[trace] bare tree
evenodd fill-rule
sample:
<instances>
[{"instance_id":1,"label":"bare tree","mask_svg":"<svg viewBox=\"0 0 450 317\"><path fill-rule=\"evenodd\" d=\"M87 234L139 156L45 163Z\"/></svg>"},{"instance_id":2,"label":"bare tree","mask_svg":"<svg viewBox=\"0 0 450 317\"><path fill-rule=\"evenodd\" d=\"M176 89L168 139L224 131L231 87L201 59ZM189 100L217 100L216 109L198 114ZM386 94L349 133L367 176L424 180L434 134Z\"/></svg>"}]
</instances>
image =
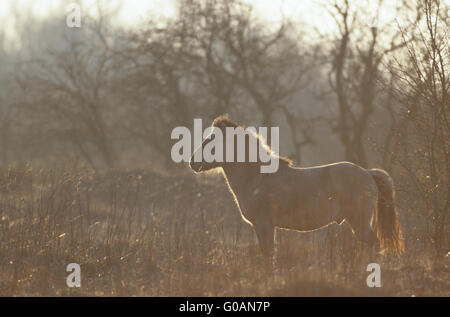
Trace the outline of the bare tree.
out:
<instances>
[{"instance_id":1,"label":"bare tree","mask_svg":"<svg viewBox=\"0 0 450 317\"><path fill-rule=\"evenodd\" d=\"M449 29L450 23L448 14L450 7L437 0L418 1L418 9L423 17L416 25L416 39L413 43L403 39L406 46L406 57L402 56L395 58L390 71L395 77L395 96L397 103L396 116L402 120L402 125L397 127L396 150L393 154L393 159L410 178L413 188L411 195L412 199L420 199L425 213L431 221L432 227L430 237L438 254L448 251L449 244L448 227L450 208L450 73L449 67L450 63Z\"/></svg>"},{"instance_id":2,"label":"bare tree","mask_svg":"<svg viewBox=\"0 0 450 317\"><path fill-rule=\"evenodd\" d=\"M201 1L181 1L177 17L162 27L150 23L146 30L133 35L130 39L130 50L120 53L130 70L128 81L134 84L135 90L145 91L146 97L133 95L137 105L136 118L130 122L130 131L136 135L148 140L162 153L168 153L167 144L160 140L167 140L171 126L189 123L195 117L213 118L221 113L230 112L241 115L258 114L263 125L274 125L273 111L282 111L289 120L292 131L293 140L299 153L302 146L311 142L310 126L306 117L297 115L292 109L292 98L306 86L308 76L313 65L310 53L307 49L302 50L291 26L286 19L276 30L268 29L257 23L250 5L238 0L228 1L221 0L205 2ZM150 115L152 124L148 124L148 119ZM303 137L299 138L303 131Z\"/></svg>"},{"instance_id":3,"label":"bare tree","mask_svg":"<svg viewBox=\"0 0 450 317\"><path fill-rule=\"evenodd\" d=\"M354 2L347 0L335 1L327 7L338 28L338 33L332 41L334 45L331 51L331 67L329 73L329 81L332 91L336 95L338 109L336 118L332 121L334 130L338 135L344 147L345 159L367 166L368 160L365 145L367 137L366 132L371 118L377 106L378 96L383 94L377 83L383 68L383 62L386 56L406 45L398 31L394 30L391 23L381 26L377 23L377 14L365 11ZM383 0L376 1L377 12L383 5ZM407 10L408 6L404 6L401 10ZM364 2L365 6L370 3Z\"/></svg>"},{"instance_id":4,"label":"bare tree","mask_svg":"<svg viewBox=\"0 0 450 317\"><path fill-rule=\"evenodd\" d=\"M63 146L62 151L68 153L74 153L94 166L99 164L95 162L99 156L107 167L115 167L117 158L113 142L114 120L112 119L115 108L112 104L109 94L109 83L112 79L114 68L111 62L111 55L108 42L112 40L107 36L107 22L101 17L96 20L88 20L86 16L83 28L79 30L73 30L65 28L54 46L22 62L22 70L16 74L17 81L26 93L28 100L24 101L23 107L33 118L32 122L34 129L41 133L45 143L52 139L61 145L68 143L69 147ZM46 36L46 29L44 25L40 36ZM60 21L49 21L50 25Z\"/></svg>"}]
</instances>

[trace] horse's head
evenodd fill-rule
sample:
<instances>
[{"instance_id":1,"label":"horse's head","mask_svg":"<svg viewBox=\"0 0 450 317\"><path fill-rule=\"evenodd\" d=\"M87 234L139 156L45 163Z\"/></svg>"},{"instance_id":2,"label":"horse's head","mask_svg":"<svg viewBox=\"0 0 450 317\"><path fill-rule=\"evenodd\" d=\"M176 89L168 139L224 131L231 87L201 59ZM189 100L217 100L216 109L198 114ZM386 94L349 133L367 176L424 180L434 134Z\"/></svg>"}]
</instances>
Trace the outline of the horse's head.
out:
<instances>
[{"instance_id":1,"label":"horse's head","mask_svg":"<svg viewBox=\"0 0 450 317\"><path fill-rule=\"evenodd\" d=\"M278 171L278 163L280 162L289 166L293 163L291 160L277 155L276 153L272 151L265 141L267 134L267 129L263 135L257 132L255 128L240 126L230 120L227 115L223 115L216 118L213 122L209 130L205 132L204 139L200 146L196 149L190 160L190 165L191 169L198 173L207 171L221 167L225 168L239 166L244 166L248 168L259 168L262 173L272 173ZM275 141L278 142L278 135L277 133Z\"/></svg>"},{"instance_id":2,"label":"horse's head","mask_svg":"<svg viewBox=\"0 0 450 317\"><path fill-rule=\"evenodd\" d=\"M210 137L205 138L200 146L196 149L191 157L189 164L190 168L195 172L197 173L204 172L217 168L221 166L221 162L213 161L212 162L208 161L202 156L200 160L194 158L198 155L198 151L199 152L203 153L203 149L214 139L213 135L208 136Z\"/></svg>"},{"instance_id":3,"label":"horse's head","mask_svg":"<svg viewBox=\"0 0 450 317\"><path fill-rule=\"evenodd\" d=\"M207 137L203 141L201 145L196 149L191 157L189 164L190 168L197 173L209 171L216 168L222 167L224 163L226 155L226 147L224 143L225 142L226 128L229 127L237 127L238 125L230 121L227 115L223 115L216 118L213 122L210 129L211 130ZM216 160L208 158L203 155L205 147L207 147L214 139L216 143L214 146L222 148L222 160ZM217 134L220 130L222 137L218 138ZM202 153L202 155L199 155L198 151ZM202 159L194 159L200 157Z\"/></svg>"}]
</instances>

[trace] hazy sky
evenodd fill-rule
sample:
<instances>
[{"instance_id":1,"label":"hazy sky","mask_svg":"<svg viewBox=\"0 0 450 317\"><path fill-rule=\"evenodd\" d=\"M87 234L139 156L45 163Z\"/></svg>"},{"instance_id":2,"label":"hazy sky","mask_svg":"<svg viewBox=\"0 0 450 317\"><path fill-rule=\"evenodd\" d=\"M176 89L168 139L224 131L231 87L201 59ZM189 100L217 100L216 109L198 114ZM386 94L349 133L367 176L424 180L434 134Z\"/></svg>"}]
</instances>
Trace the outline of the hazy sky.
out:
<instances>
[{"instance_id":1,"label":"hazy sky","mask_svg":"<svg viewBox=\"0 0 450 317\"><path fill-rule=\"evenodd\" d=\"M329 31L335 28L334 22L328 15L328 14L318 3L327 1L325 0L243 0L250 3L254 6L257 17L263 19L268 25L277 23L283 15L292 18L293 20L300 19L316 27L322 31ZM23 19L27 14L31 14L39 18L45 18L46 16L58 14L65 14L65 10L68 4L75 2L81 3L84 10L95 10L95 0L82 0L78 1L62 0L0 0L0 27L6 32L8 37L14 38L14 10ZM139 23L142 19L150 15L169 17L174 14L176 5L176 0L100 0L115 8L120 6L118 17L118 23L131 27ZM381 20L388 20L392 18L389 13L393 10L385 10L381 15ZM398 0L389 0L391 4L395 5Z\"/></svg>"},{"instance_id":2,"label":"hazy sky","mask_svg":"<svg viewBox=\"0 0 450 317\"><path fill-rule=\"evenodd\" d=\"M122 5L121 15L124 20L133 20L142 15L150 11L161 13L167 15L173 14L176 0L101 0L105 3L111 3L112 6ZM43 17L73 2L81 3L84 7L88 7L95 3L95 0L81 0L77 1L63 0L0 0L0 17L4 17L8 16L12 6L17 6L21 8L31 8L36 15ZM289 15L297 14L303 10L310 9L313 5L314 0L243 0L252 4L259 13L269 19L275 19L279 18L278 7L281 6L284 12Z\"/></svg>"}]
</instances>

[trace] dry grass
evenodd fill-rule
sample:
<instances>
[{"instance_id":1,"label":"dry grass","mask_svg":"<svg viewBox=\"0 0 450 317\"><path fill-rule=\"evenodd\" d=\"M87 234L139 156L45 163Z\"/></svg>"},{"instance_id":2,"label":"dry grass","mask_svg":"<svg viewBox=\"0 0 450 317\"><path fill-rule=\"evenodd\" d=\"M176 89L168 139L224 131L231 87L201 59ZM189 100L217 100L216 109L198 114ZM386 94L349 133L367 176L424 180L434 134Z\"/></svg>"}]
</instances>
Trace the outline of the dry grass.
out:
<instances>
[{"instance_id":1,"label":"dry grass","mask_svg":"<svg viewBox=\"0 0 450 317\"><path fill-rule=\"evenodd\" d=\"M0 172L0 295L5 296L378 296L450 296L449 257L433 258L430 246L423 242L422 233L405 228L407 235L407 253L399 260L386 256L368 254L353 239L348 228L333 226L311 233L302 233L278 230L276 267L273 271L262 261L254 234L249 226L242 222L223 181L210 176L197 183L192 174L181 177L164 177L145 172L95 174L90 169L76 168L32 169L26 166L9 168ZM380 263L382 271L382 288L370 290L366 285L366 265L372 262ZM72 262L80 263L82 272L82 288L67 288L65 266Z\"/></svg>"}]
</instances>

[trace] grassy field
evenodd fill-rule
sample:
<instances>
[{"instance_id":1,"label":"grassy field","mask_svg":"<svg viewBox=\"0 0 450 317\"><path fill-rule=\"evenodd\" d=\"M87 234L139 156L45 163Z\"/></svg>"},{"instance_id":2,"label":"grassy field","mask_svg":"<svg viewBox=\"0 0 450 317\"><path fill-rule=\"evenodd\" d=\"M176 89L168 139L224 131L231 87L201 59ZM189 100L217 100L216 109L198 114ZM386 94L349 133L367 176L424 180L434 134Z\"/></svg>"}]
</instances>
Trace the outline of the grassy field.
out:
<instances>
[{"instance_id":1,"label":"grassy field","mask_svg":"<svg viewBox=\"0 0 450 317\"><path fill-rule=\"evenodd\" d=\"M354 240L348 227L335 225L309 233L277 230L275 268L271 269L262 260L255 236L250 226L242 221L221 176L212 175L197 177L191 174L173 177L142 171L123 172L109 171L97 173L85 168L63 167L50 169L16 166L0 171L0 296L450 296L450 256L436 256L424 230L408 217L408 209L400 208L400 218L404 228L407 251L401 259L377 254L372 256ZM81 288L66 287L66 265L73 262L81 264ZM381 265L381 288L368 288L366 267L371 261Z\"/></svg>"}]
</instances>

